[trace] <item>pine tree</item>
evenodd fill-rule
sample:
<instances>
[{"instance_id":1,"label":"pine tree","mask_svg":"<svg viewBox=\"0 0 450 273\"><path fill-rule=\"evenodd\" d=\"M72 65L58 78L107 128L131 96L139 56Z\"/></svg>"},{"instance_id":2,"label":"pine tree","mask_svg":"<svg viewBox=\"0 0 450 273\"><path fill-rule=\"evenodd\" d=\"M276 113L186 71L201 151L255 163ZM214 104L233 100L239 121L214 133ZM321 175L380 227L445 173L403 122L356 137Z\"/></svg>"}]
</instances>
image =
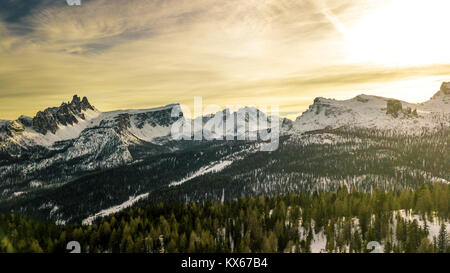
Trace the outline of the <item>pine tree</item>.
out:
<instances>
[{"instance_id":1,"label":"pine tree","mask_svg":"<svg viewBox=\"0 0 450 273\"><path fill-rule=\"evenodd\" d=\"M43 251L37 240L32 240L31 244L29 248L29 249L31 253L43 253Z\"/></svg>"},{"instance_id":2,"label":"pine tree","mask_svg":"<svg viewBox=\"0 0 450 273\"><path fill-rule=\"evenodd\" d=\"M387 253L391 253L392 251L392 245L391 240L390 242L389 240L385 242L384 247L384 252Z\"/></svg>"},{"instance_id":3,"label":"pine tree","mask_svg":"<svg viewBox=\"0 0 450 273\"><path fill-rule=\"evenodd\" d=\"M417 250L418 253L432 253L434 252L433 245L427 237L424 237L421 242Z\"/></svg>"},{"instance_id":4,"label":"pine tree","mask_svg":"<svg viewBox=\"0 0 450 273\"><path fill-rule=\"evenodd\" d=\"M189 238L189 244L187 252L189 253L193 253L196 252L196 248L197 236L195 231L192 231Z\"/></svg>"},{"instance_id":5,"label":"pine tree","mask_svg":"<svg viewBox=\"0 0 450 273\"><path fill-rule=\"evenodd\" d=\"M167 252L170 253L178 253L178 250L176 242L174 238L171 238L167 246Z\"/></svg>"},{"instance_id":6,"label":"pine tree","mask_svg":"<svg viewBox=\"0 0 450 273\"><path fill-rule=\"evenodd\" d=\"M446 225L443 223L442 223L439 234L438 239L438 249L439 253L445 253L447 249L448 239L448 235L446 229Z\"/></svg>"}]
</instances>

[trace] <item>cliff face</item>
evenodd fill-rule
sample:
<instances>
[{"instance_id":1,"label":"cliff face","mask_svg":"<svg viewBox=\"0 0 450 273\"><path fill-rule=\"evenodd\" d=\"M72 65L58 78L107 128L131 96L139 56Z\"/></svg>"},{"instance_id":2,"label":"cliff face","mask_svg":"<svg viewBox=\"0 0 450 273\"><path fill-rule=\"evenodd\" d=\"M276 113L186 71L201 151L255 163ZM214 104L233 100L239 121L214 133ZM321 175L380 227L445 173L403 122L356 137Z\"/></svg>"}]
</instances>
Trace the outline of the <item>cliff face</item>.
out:
<instances>
[{"instance_id":1,"label":"cliff face","mask_svg":"<svg viewBox=\"0 0 450 273\"><path fill-rule=\"evenodd\" d=\"M43 111L39 111L33 119L32 124L34 130L44 135L48 132L55 134L58 128L58 125L64 125L62 126L77 124L79 118L84 120L86 116L82 113L87 110L94 110L94 108L88 101L86 97L81 100L76 94L70 103L63 103L60 107L48 108Z\"/></svg>"},{"instance_id":2,"label":"cliff face","mask_svg":"<svg viewBox=\"0 0 450 273\"><path fill-rule=\"evenodd\" d=\"M443 82L441 86L440 91L441 91L446 95L450 95L450 82Z\"/></svg>"}]
</instances>

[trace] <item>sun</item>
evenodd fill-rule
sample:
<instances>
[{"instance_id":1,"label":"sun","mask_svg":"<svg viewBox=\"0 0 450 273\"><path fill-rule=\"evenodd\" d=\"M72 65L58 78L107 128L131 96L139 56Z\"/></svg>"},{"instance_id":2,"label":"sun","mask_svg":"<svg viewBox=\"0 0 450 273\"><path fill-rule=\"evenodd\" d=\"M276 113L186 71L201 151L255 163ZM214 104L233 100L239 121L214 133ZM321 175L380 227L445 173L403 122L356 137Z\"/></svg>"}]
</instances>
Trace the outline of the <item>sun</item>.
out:
<instances>
[{"instance_id":1,"label":"sun","mask_svg":"<svg viewBox=\"0 0 450 273\"><path fill-rule=\"evenodd\" d=\"M345 34L347 57L350 62L368 62L385 65L404 66L450 63L450 45L449 22L450 0L432 0L428 1L416 0L394 0L377 8L370 14L363 17L351 26L347 26Z\"/></svg>"}]
</instances>

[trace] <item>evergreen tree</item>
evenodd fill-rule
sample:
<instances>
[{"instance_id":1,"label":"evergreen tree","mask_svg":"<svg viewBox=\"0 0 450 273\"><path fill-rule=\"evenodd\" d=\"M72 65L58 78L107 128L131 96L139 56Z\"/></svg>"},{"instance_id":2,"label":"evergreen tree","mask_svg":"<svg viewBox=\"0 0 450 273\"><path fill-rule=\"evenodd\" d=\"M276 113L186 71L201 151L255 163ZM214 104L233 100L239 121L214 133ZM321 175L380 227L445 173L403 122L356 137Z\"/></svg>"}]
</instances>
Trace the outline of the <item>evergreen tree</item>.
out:
<instances>
[{"instance_id":1,"label":"evergreen tree","mask_svg":"<svg viewBox=\"0 0 450 273\"><path fill-rule=\"evenodd\" d=\"M433 245L427 237L424 237L421 242L417 250L418 253L433 253L434 251Z\"/></svg>"},{"instance_id":2,"label":"evergreen tree","mask_svg":"<svg viewBox=\"0 0 450 273\"><path fill-rule=\"evenodd\" d=\"M448 239L448 235L446 229L446 225L443 223L442 223L439 234L438 239L438 249L439 253L445 253L447 250Z\"/></svg>"}]
</instances>

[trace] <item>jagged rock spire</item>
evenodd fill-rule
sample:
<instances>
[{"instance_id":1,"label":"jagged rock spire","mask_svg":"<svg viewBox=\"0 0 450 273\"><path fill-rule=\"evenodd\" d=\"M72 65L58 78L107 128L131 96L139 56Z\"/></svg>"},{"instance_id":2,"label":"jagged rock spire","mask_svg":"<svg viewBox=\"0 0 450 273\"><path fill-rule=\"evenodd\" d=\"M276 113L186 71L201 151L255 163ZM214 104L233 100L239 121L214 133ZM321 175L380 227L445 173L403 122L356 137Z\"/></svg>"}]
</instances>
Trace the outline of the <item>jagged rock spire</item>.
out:
<instances>
[{"instance_id":1,"label":"jagged rock spire","mask_svg":"<svg viewBox=\"0 0 450 273\"><path fill-rule=\"evenodd\" d=\"M68 125L72 125L78 123L78 118L85 119L84 111L89 110L94 110L94 108L89 102L85 96L82 101L78 95L74 95L72 101L68 103L62 103L60 107L52 108L48 108L43 111L39 111L33 119L32 123L34 130L42 134L45 134L49 131L55 134L58 128L59 124L64 126Z\"/></svg>"},{"instance_id":2,"label":"jagged rock spire","mask_svg":"<svg viewBox=\"0 0 450 273\"><path fill-rule=\"evenodd\" d=\"M79 103L80 103L80 97L79 96L75 94L73 97L72 102L70 102L74 104Z\"/></svg>"}]
</instances>

